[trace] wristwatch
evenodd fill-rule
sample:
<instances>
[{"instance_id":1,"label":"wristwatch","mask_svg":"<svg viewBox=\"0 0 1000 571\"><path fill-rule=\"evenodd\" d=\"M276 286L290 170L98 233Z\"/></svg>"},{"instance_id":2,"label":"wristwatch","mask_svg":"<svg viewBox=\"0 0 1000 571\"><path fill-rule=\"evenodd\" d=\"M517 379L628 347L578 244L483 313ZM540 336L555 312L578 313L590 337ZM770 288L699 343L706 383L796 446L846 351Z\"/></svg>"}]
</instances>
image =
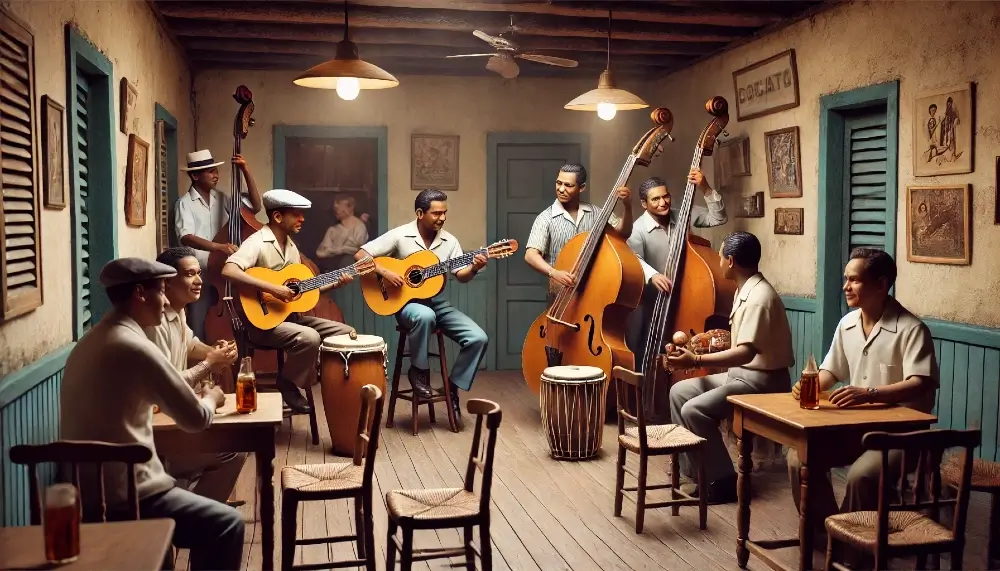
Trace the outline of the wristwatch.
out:
<instances>
[{"instance_id":1,"label":"wristwatch","mask_svg":"<svg viewBox=\"0 0 1000 571\"><path fill-rule=\"evenodd\" d=\"M870 403L874 403L876 400L878 393L878 389L875 387L869 387L867 391L868 392L869 400Z\"/></svg>"}]
</instances>

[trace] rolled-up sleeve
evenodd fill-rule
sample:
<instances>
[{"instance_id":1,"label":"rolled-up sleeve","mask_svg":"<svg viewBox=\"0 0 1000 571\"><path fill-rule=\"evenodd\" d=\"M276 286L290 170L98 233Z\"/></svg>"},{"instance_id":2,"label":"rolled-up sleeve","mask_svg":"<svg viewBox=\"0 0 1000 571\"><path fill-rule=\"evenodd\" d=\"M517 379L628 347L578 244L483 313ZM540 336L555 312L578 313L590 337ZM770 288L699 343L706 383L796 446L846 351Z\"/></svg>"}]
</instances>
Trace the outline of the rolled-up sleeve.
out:
<instances>
[{"instance_id":1,"label":"rolled-up sleeve","mask_svg":"<svg viewBox=\"0 0 1000 571\"><path fill-rule=\"evenodd\" d=\"M366 243L361 248L373 257L388 256L392 254L396 249L397 237L396 232L390 231Z\"/></svg>"},{"instance_id":2,"label":"rolled-up sleeve","mask_svg":"<svg viewBox=\"0 0 1000 571\"><path fill-rule=\"evenodd\" d=\"M848 359L844 350L841 327L838 324L831 346L820 367L821 370L825 370L832 374L839 382L849 382L850 378L850 371Z\"/></svg>"},{"instance_id":3,"label":"rolled-up sleeve","mask_svg":"<svg viewBox=\"0 0 1000 571\"><path fill-rule=\"evenodd\" d=\"M187 199L186 194L178 198L175 204L175 228L176 236L178 240L188 235L196 235L196 225L194 215L191 209L191 201Z\"/></svg>"},{"instance_id":4,"label":"rolled-up sleeve","mask_svg":"<svg viewBox=\"0 0 1000 571\"><path fill-rule=\"evenodd\" d=\"M723 225L728 221L728 217L723 198L718 192L713 189L710 194L705 195L705 200L706 206L702 207L696 205L692 207L692 214L693 226L701 228L708 228Z\"/></svg>"},{"instance_id":5,"label":"rolled-up sleeve","mask_svg":"<svg viewBox=\"0 0 1000 571\"><path fill-rule=\"evenodd\" d=\"M226 263L232 263L244 271L251 267L256 266L260 255L263 242L259 239L258 235L254 234L242 243L237 251L229 256Z\"/></svg>"},{"instance_id":6,"label":"rolled-up sleeve","mask_svg":"<svg viewBox=\"0 0 1000 571\"><path fill-rule=\"evenodd\" d=\"M548 254L549 236L549 226L551 218L550 211L547 209L537 216L533 224L525 247L535 249L544 257Z\"/></svg>"},{"instance_id":7,"label":"rolled-up sleeve","mask_svg":"<svg viewBox=\"0 0 1000 571\"><path fill-rule=\"evenodd\" d=\"M755 303L748 303L743 311L736 339L731 342L734 347L745 344L751 345L758 353L762 352L767 345L771 319L769 309Z\"/></svg>"},{"instance_id":8,"label":"rolled-up sleeve","mask_svg":"<svg viewBox=\"0 0 1000 571\"><path fill-rule=\"evenodd\" d=\"M939 386L939 376L932 336L926 325L922 324L918 327L914 327L904 334L903 345L903 356L902 371L904 380L914 376L925 377L933 381L935 387Z\"/></svg>"}]
</instances>

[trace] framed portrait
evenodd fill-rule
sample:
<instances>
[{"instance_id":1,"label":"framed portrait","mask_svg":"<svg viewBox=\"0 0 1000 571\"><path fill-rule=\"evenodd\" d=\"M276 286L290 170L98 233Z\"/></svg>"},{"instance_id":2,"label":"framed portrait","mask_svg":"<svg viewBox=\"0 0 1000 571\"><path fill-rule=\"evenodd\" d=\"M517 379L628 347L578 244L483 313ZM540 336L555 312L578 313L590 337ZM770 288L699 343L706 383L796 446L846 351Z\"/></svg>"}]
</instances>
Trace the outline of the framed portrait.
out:
<instances>
[{"instance_id":1,"label":"framed portrait","mask_svg":"<svg viewBox=\"0 0 1000 571\"><path fill-rule=\"evenodd\" d=\"M797 70L794 50L789 50L733 72L734 91L736 103L737 120L742 121L797 107L799 103L799 96Z\"/></svg>"},{"instance_id":2,"label":"framed portrait","mask_svg":"<svg viewBox=\"0 0 1000 571\"><path fill-rule=\"evenodd\" d=\"M149 144L141 139L136 134L129 135L125 181L125 212L127 225L138 227L144 226L146 222L147 178Z\"/></svg>"},{"instance_id":3,"label":"framed portrait","mask_svg":"<svg viewBox=\"0 0 1000 571\"><path fill-rule=\"evenodd\" d=\"M804 212L804 208L775 208L774 231L775 234L794 235L802 235L804 232L804 226L803 222Z\"/></svg>"},{"instance_id":4,"label":"framed portrait","mask_svg":"<svg viewBox=\"0 0 1000 571\"><path fill-rule=\"evenodd\" d=\"M797 126L771 131L765 133L765 150L769 191L771 198L789 198L802 196L802 172L800 158L800 147L799 130Z\"/></svg>"},{"instance_id":5,"label":"framed portrait","mask_svg":"<svg viewBox=\"0 0 1000 571\"><path fill-rule=\"evenodd\" d=\"M739 208L736 214L736 218L760 218L764 217L764 192L760 191L748 196L741 196Z\"/></svg>"},{"instance_id":6,"label":"framed portrait","mask_svg":"<svg viewBox=\"0 0 1000 571\"><path fill-rule=\"evenodd\" d=\"M750 160L749 137L742 137L719 143L713 153L714 161L714 178L713 182L718 189L726 188L731 184L733 177L742 177L750 175Z\"/></svg>"},{"instance_id":7,"label":"framed portrait","mask_svg":"<svg viewBox=\"0 0 1000 571\"><path fill-rule=\"evenodd\" d=\"M914 175L918 177L969 173L973 172L974 128L973 83L964 83L939 89L921 92L916 95L913 113L914 119L913 157L914 163Z\"/></svg>"},{"instance_id":8,"label":"framed portrait","mask_svg":"<svg viewBox=\"0 0 1000 571\"><path fill-rule=\"evenodd\" d=\"M135 109L137 101L137 89L123 76L120 81L120 88L119 111L120 131L127 135L135 131L137 126L133 124L135 118Z\"/></svg>"},{"instance_id":9,"label":"framed portrait","mask_svg":"<svg viewBox=\"0 0 1000 571\"><path fill-rule=\"evenodd\" d=\"M52 209L62 209L66 207L65 171L63 157L63 152L65 137L64 120L65 108L60 104L47 95L42 95L42 102L42 178L44 186L44 207Z\"/></svg>"},{"instance_id":10,"label":"framed portrait","mask_svg":"<svg viewBox=\"0 0 1000 571\"><path fill-rule=\"evenodd\" d=\"M940 264L971 265L971 185L966 184L927 186L908 186L906 190L906 236L908 261Z\"/></svg>"},{"instance_id":11,"label":"framed portrait","mask_svg":"<svg viewBox=\"0 0 1000 571\"><path fill-rule=\"evenodd\" d=\"M441 190L458 190L459 162L459 135L450 135L411 134L411 190L422 190L428 188L437 188Z\"/></svg>"}]
</instances>

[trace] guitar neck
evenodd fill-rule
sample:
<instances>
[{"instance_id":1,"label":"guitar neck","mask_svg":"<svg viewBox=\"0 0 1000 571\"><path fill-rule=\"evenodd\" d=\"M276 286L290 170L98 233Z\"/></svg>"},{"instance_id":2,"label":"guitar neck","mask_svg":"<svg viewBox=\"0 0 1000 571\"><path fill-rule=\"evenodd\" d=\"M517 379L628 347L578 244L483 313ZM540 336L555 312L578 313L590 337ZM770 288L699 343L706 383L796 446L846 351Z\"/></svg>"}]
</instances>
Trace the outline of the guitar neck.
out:
<instances>
[{"instance_id":1,"label":"guitar neck","mask_svg":"<svg viewBox=\"0 0 1000 571\"><path fill-rule=\"evenodd\" d=\"M423 269L423 275L424 279L436 276L471 265L476 255L485 255L489 258L487 248L482 248L474 251L467 252L458 257L447 260Z\"/></svg>"},{"instance_id":2,"label":"guitar neck","mask_svg":"<svg viewBox=\"0 0 1000 571\"><path fill-rule=\"evenodd\" d=\"M356 276L360 275L356 268L356 264L347 267L321 274L313 278L301 281L299 284L299 293L303 293L311 290L320 288L338 281L345 275L349 275Z\"/></svg>"}]
</instances>

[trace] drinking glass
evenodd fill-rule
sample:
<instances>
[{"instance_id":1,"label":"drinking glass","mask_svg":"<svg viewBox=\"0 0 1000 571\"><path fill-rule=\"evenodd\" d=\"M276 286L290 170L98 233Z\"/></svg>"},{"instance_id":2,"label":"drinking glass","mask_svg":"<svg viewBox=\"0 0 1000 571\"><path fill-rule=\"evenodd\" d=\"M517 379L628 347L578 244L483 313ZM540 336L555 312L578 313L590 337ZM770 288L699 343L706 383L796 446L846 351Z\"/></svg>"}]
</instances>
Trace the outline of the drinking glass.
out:
<instances>
[{"instance_id":1,"label":"drinking glass","mask_svg":"<svg viewBox=\"0 0 1000 571\"><path fill-rule=\"evenodd\" d=\"M45 494L45 505L43 522L46 558L49 563L62 564L74 561L78 558L80 550L80 513L77 487L64 482L47 487Z\"/></svg>"}]
</instances>

